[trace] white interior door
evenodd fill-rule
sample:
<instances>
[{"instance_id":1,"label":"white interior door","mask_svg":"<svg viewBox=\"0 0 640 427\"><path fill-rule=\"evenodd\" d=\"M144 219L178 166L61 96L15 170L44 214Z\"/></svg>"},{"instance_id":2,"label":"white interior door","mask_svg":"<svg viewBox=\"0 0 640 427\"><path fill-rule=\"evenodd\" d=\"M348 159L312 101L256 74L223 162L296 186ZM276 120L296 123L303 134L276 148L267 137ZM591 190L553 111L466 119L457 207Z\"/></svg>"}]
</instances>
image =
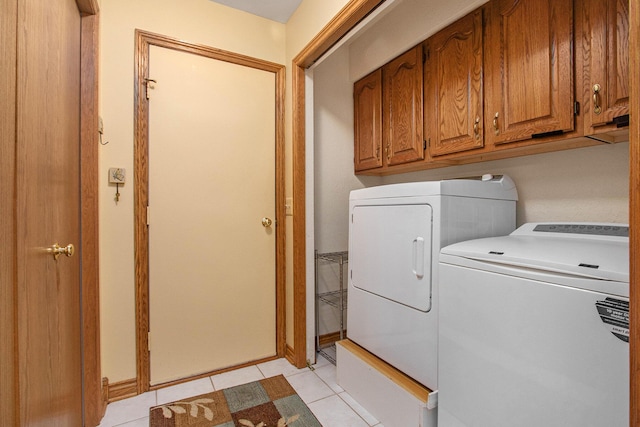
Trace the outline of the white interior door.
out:
<instances>
[{"instance_id":1,"label":"white interior door","mask_svg":"<svg viewBox=\"0 0 640 427\"><path fill-rule=\"evenodd\" d=\"M262 218L275 219L275 78L274 73L151 45L149 56L149 76L157 82L149 93L149 255L150 381L153 385L276 355L275 231L275 225L263 227Z\"/></svg>"}]
</instances>

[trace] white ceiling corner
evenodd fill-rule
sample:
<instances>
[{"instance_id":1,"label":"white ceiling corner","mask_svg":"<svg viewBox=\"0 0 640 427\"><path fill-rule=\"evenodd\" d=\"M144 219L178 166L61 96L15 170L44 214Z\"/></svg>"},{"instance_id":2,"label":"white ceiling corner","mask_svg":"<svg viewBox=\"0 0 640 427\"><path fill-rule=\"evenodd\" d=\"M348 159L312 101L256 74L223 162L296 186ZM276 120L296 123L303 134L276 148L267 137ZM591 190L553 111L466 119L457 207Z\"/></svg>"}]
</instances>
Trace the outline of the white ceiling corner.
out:
<instances>
[{"instance_id":1,"label":"white ceiling corner","mask_svg":"<svg viewBox=\"0 0 640 427\"><path fill-rule=\"evenodd\" d=\"M286 23L303 0L210 0L212 1L221 4L281 23Z\"/></svg>"}]
</instances>

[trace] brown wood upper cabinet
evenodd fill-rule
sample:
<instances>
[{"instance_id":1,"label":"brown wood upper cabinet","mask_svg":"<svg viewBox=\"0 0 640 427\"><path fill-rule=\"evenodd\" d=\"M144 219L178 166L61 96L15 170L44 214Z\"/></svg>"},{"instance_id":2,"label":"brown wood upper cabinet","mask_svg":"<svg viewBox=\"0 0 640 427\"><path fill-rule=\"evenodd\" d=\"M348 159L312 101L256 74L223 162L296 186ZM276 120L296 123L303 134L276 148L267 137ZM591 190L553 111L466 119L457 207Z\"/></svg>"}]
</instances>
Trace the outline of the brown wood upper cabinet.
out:
<instances>
[{"instance_id":1,"label":"brown wood upper cabinet","mask_svg":"<svg viewBox=\"0 0 640 427\"><path fill-rule=\"evenodd\" d=\"M354 85L356 172L381 175L538 153L628 140L629 88L629 0L491 0L485 5L436 33L420 45L400 56ZM427 142L429 154L425 159L422 136Z\"/></svg>"},{"instance_id":2,"label":"brown wood upper cabinet","mask_svg":"<svg viewBox=\"0 0 640 427\"><path fill-rule=\"evenodd\" d=\"M354 84L354 170L359 172L424 160L423 131L423 53L421 43Z\"/></svg>"},{"instance_id":3,"label":"brown wood upper cabinet","mask_svg":"<svg viewBox=\"0 0 640 427\"><path fill-rule=\"evenodd\" d=\"M382 69L378 69L354 84L354 168L356 172L378 168L383 166L382 149Z\"/></svg>"},{"instance_id":4,"label":"brown wood upper cabinet","mask_svg":"<svg viewBox=\"0 0 640 427\"><path fill-rule=\"evenodd\" d=\"M582 47L581 53L584 64L583 110L585 125L585 136L608 131L614 126L616 121L629 113L629 0L583 0L582 7L583 40L581 44L577 44L577 48Z\"/></svg>"},{"instance_id":5,"label":"brown wood upper cabinet","mask_svg":"<svg viewBox=\"0 0 640 427\"><path fill-rule=\"evenodd\" d=\"M427 40L424 46L427 59L424 68L424 83L425 87L424 104L424 132L431 156L447 154L483 147L484 137L483 92L483 10L479 9L454 23Z\"/></svg>"},{"instance_id":6,"label":"brown wood upper cabinet","mask_svg":"<svg viewBox=\"0 0 640 427\"><path fill-rule=\"evenodd\" d=\"M574 130L574 94L572 49L573 33L573 0L493 0L488 5L488 20L486 28L485 53L485 144L496 145L528 139L534 135Z\"/></svg>"},{"instance_id":7,"label":"brown wood upper cabinet","mask_svg":"<svg viewBox=\"0 0 640 427\"><path fill-rule=\"evenodd\" d=\"M412 162L424 159L423 118L423 56L422 43L383 66L383 142L385 149L385 159L388 166Z\"/></svg>"}]
</instances>

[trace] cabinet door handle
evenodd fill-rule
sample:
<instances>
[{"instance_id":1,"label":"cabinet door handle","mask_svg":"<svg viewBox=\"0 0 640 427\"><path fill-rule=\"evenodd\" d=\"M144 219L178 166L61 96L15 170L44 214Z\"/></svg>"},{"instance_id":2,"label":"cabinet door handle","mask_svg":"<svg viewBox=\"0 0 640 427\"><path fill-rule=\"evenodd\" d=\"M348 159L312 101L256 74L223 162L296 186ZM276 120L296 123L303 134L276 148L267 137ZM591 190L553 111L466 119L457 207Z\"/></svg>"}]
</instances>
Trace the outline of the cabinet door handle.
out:
<instances>
[{"instance_id":1,"label":"cabinet door handle","mask_svg":"<svg viewBox=\"0 0 640 427\"><path fill-rule=\"evenodd\" d=\"M493 120L493 126L495 134L498 135L499 133L499 128L498 124L499 112L496 112L494 117Z\"/></svg>"},{"instance_id":2,"label":"cabinet door handle","mask_svg":"<svg viewBox=\"0 0 640 427\"><path fill-rule=\"evenodd\" d=\"M599 102L599 94L601 90L601 86L597 83L593 85L593 95L594 113L597 115L601 114L602 110L602 109Z\"/></svg>"},{"instance_id":3,"label":"cabinet door handle","mask_svg":"<svg viewBox=\"0 0 640 427\"><path fill-rule=\"evenodd\" d=\"M478 139L480 138L479 127L480 118L478 115L475 120L473 130L474 128L474 134L476 139Z\"/></svg>"}]
</instances>

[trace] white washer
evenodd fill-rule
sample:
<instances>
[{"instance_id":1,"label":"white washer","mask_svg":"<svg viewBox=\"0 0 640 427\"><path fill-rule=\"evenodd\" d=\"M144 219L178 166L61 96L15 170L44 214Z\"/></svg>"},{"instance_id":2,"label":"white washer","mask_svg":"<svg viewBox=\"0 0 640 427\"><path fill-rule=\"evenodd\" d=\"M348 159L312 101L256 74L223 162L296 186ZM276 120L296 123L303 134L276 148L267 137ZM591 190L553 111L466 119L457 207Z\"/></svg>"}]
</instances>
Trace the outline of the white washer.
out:
<instances>
[{"instance_id":1,"label":"white washer","mask_svg":"<svg viewBox=\"0 0 640 427\"><path fill-rule=\"evenodd\" d=\"M629 346L628 299L629 293L628 226L618 224L596 224L539 223L523 225L509 236L458 243L442 249L440 260L440 345L438 427L482 426L501 427L557 426L562 427L627 427L629 420Z\"/></svg>"},{"instance_id":2,"label":"white washer","mask_svg":"<svg viewBox=\"0 0 640 427\"><path fill-rule=\"evenodd\" d=\"M441 247L459 241L488 236L505 235L515 229L515 206L517 194L513 181L507 176L485 176L480 179L464 179L433 182L420 182L381 186L352 191L350 195L349 246L349 271L347 333L348 338L432 390L437 390L438 256Z\"/></svg>"}]
</instances>

